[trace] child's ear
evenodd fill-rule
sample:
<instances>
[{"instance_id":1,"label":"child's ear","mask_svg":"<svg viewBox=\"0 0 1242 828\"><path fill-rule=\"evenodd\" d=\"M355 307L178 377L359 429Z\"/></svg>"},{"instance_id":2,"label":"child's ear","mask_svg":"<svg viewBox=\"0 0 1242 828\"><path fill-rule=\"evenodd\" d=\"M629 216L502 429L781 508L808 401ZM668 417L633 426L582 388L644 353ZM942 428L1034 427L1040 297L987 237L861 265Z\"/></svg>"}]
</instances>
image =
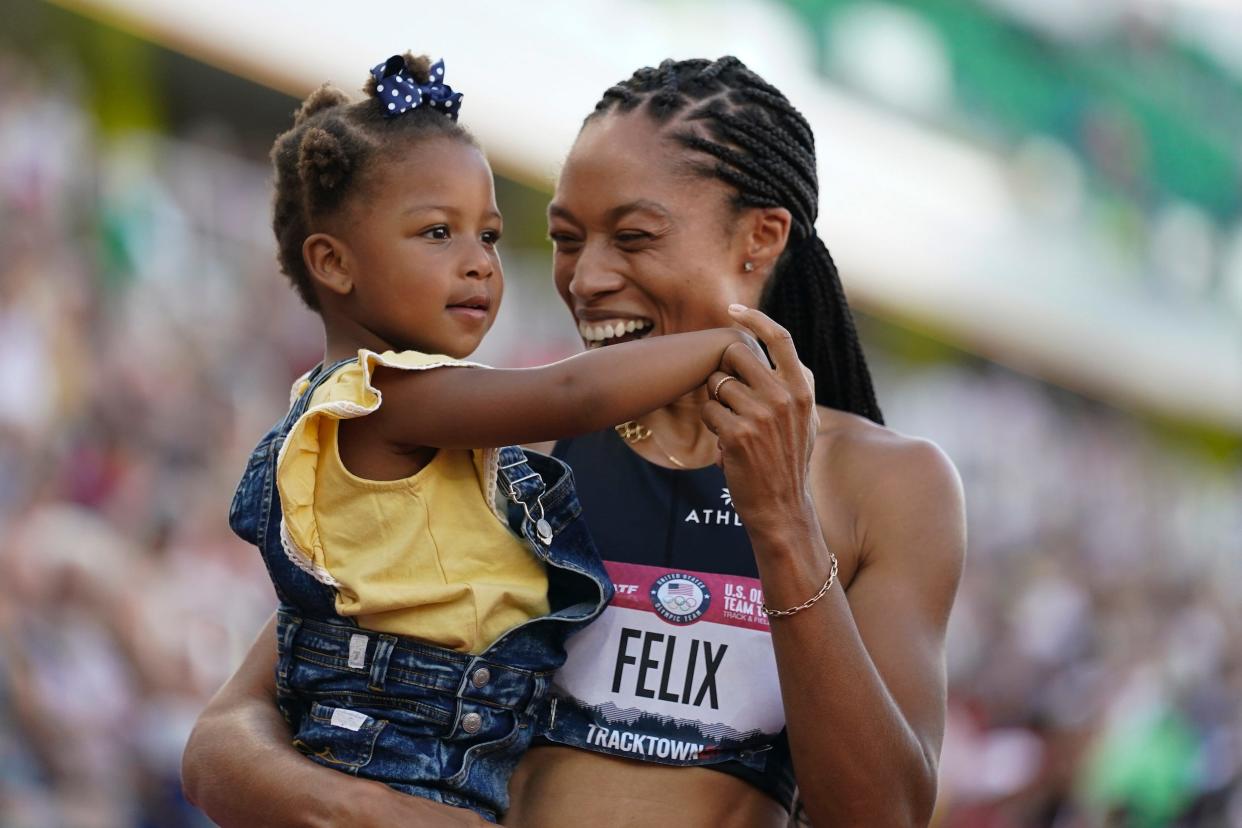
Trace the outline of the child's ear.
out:
<instances>
[{"instance_id":1,"label":"child's ear","mask_svg":"<svg viewBox=\"0 0 1242 828\"><path fill-rule=\"evenodd\" d=\"M326 233L313 233L305 239L302 247L303 259L313 283L335 294L342 296L348 295L354 288L352 276L350 272L344 244L338 239Z\"/></svg>"},{"instance_id":2,"label":"child's ear","mask_svg":"<svg viewBox=\"0 0 1242 828\"><path fill-rule=\"evenodd\" d=\"M742 267L747 272L753 272L761 281L766 281L788 242L792 220L791 212L782 207L752 208L743 216L740 226L743 236L741 240L744 262L750 262L752 267Z\"/></svg>"}]
</instances>

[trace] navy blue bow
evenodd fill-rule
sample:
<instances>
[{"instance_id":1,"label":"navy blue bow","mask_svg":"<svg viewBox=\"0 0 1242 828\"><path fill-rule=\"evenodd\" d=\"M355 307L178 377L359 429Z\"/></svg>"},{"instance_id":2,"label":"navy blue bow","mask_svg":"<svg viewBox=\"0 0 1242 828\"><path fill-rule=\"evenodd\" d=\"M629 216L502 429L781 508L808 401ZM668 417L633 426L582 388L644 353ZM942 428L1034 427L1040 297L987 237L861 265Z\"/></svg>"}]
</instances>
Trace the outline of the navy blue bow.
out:
<instances>
[{"instance_id":1,"label":"navy blue bow","mask_svg":"<svg viewBox=\"0 0 1242 828\"><path fill-rule=\"evenodd\" d=\"M404 58L397 54L370 70L376 83L377 96L387 118L395 117L422 105L428 105L456 121L460 110L461 93L456 93L447 85L443 83L444 63L441 59L430 67L428 83L420 85L408 74Z\"/></svg>"}]
</instances>

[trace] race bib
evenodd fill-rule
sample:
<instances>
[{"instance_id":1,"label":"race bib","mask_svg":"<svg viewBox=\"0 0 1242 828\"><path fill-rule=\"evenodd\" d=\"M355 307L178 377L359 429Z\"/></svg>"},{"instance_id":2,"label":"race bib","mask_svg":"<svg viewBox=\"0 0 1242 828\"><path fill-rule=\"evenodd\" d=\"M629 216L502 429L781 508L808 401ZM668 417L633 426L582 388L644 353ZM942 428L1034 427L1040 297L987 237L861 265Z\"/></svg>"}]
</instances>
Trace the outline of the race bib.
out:
<instances>
[{"instance_id":1,"label":"race bib","mask_svg":"<svg viewBox=\"0 0 1242 828\"><path fill-rule=\"evenodd\" d=\"M555 695L571 699L581 725L572 728L587 746L637 758L685 763L770 742L784 727L784 715L767 617L761 612L762 592L758 578L696 572L633 564L605 562L617 593L600 618L568 641L569 660L554 678Z\"/></svg>"}]
</instances>

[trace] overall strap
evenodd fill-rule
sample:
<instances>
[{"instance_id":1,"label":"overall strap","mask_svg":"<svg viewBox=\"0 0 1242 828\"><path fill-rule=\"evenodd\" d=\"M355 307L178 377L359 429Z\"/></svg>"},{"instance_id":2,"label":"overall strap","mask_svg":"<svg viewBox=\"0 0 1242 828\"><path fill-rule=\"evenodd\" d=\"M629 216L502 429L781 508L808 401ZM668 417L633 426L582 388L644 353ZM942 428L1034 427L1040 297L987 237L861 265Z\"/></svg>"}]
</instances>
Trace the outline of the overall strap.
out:
<instances>
[{"instance_id":1,"label":"overall strap","mask_svg":"<svg viewBox=\"0 0 1242 828\"><path fill-rule=\"evenodd\" d=\"M554 534L552 526L546 518L542 497L548 486L542 476L528 464L525 452L518 446L507 446L499 450L498 465L498 483L500 490L511 501L523 510L524 516L520 529L513 527L525 537L543 547L550 546Z\"/></svg>"},{"instance_id":2,"label":"overall strap","mask_svg":"<svg viewBox=\"0 0 1242 828\"><path fill-rule=\"evenodd\" d=\"M309 572L297 565L284 545L279 528L282 518L276 483L276 468L281 442L269 456L265 473L265 490L264 507L267 511L266 524L271 527L263 546L263 555L282 604L294 608L298 616L335 618L335 589L317 579ZM307 386L293 401L279 428L278 440L284 442L299 419L305 414L315 390L329 379L342 366L354 361L357 357L338 361L327 367L320 363L306 375Z\"/></svg>"}]
</instances>

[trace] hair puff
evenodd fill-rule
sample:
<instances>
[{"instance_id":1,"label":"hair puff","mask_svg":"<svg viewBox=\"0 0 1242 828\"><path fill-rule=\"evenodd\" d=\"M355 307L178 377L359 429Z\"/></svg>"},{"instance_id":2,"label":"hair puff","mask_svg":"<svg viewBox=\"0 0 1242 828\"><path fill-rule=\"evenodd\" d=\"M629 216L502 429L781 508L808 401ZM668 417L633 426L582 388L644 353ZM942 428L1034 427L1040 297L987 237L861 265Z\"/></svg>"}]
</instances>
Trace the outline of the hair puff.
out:
<instances>
[{"instance_id":1,"label":"hair puff","mask_svg":"<svg viewBox=\"0 0 1242 828\"><path fill-rule=\"evenodd\" d=\"M319 112L349 103L349 98L344 92L329 84L325 83L308 96L296 112L294 118L294 126L298 126Z\"/></svg>"},{"instance_id":2,"label":"hair puff","mask_svg":"<svg viewBox=\"0 0 1242 828\"><path fill-rule=\"evenodd\" d=\"M303 185L311 192L327 193L339 189L351 171L352 161L340 138L328 129L321 126L311 126L304 131L298 152L298 172Z\"/></svg>"}]
</instances>

